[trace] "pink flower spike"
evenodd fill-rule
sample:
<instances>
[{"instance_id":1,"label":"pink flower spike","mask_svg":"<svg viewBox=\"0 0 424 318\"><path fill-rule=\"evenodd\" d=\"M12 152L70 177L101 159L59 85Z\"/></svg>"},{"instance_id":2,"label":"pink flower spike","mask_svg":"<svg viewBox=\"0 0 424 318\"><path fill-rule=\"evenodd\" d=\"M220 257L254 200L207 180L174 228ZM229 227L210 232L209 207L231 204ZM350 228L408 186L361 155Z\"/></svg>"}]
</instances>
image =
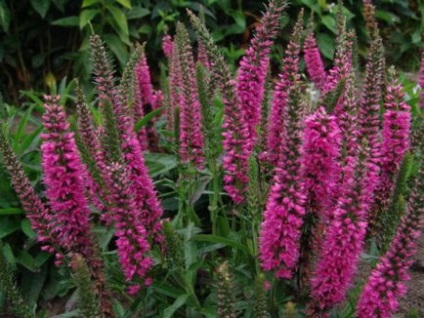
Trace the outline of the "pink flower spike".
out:
<instances>
[{"instance_id":1,"label":"pink flower spike","mask_svg":"<svg viewBox=\"0 0 424 318\"><path fill-rule=\"evenodd\" d=\"M177 42L182 84L180 112L180 155L182 160L187 163L191 162L199 168L202 168L204 159L203 150L203 135L201 127L201 110L195 73L195 68L192 50L189 40L189 36L182 24L177 24Z\"/></svg>"},{"instance_id":2,"label":"pink flower spike","mask_svg":"<svg viewBox=\"0 0 424 318\"><path fill-rule=\"evenodd\" d=\"M313 114L305 119L305 129L303 138L302 157L302 167L301 172L305 179L305 190L307 197L307 201L306 206L308 213L315 213L324 223L330 219L331 205L334 199L340 172L341 172L338 162L340 156L341 140L341 133L337 123L337 118L333 115L328 115L322 106Z\"/></svg>"},{"instance_id":3,"label":"pink flower spike","mask_svg":"<svg viewBox=\"0 0 424 318\"><path fill-rule=\"evenodd\" d=\"M167 34L163 36L162 41L162 49L166 57L169 59L171 58L173 53L174 45L172 38L169 34Z\"/></svg>"},{"instance_id":4,"label":"pink flower spike","mask_svg":"<svg viewBox=\"0 0 424 318\"><path fill-rule=\"evenodd\" d=\"M327 80L327 75L324 68L324 64L321 57L316 41L315 37L312 31L308 35L305 40L304 47L304 57L307 71L312 81L320 91L323 91Z\"/></svg>"},{"instance_id":5,"label":"pink flower spike","mask_svg":"<svg viewBox=\"0 0 424 318\"><path fill-rule=\"evenodd\" d=\"M281 13L286 6L285 1L277 0L272 0L255 31L255 35L252 39L244 57L242 59L237 73L236 88L236 92L239 98L241 105L241 109L248 125L251 145L254 146L256 142L256 126L260 123L261 107L261 103L263 98L265 81L268 67L270 50L279 27L279 20Z\"/></svg>"},{"instance_id":6,"label":"pink flower spike","mask_svg":"<svg viewBox=\"0 0 424 318\"><path fill-rule=\"evenodd\" d=\"M415 180L415 185L409 200L407 211L402 219L397 231L396 235L385 255L381 258L379 263L372 272L361 294L357 307L357 318L372 318L376 317L389 318L398 310L399 306L398 302L400 298L406 294L407 289L405 282L410 279L408 274L408 270L412 263L412 259L417 251L417 241L421 234L423 221L423 202L422 193L424 189L423 184L424 173L421 166L421 169Z\"/></svg>"},{"instance_id":7,"label":"pink flower spike","mask_svg":"<svg viewBox=\"0 0 424 318\"><path fill-rule=\"evenodd\" d=\"M282 152L281 150L282 140L284 133L283 129L285 120L284 116L289 99L290 90L300 82L299 65L300 43L303 30L303 14L300 15L291 36L290 42L288 43L283 62L283 67L274 91L274 95L270 113L269 116L269 126L267 139L268 155L268 159L272 164L276 165Z\"/></svg>"},{"instance_id":8,"label":"pink flower spike","mask_svg":"<svg viewBox=\"0 0 424 318\"><path fill-rule=\"evenodd\" d=\"M322 245L314 274L311 280L311 290L312 302L309 307L309 311L317 315L325 313L344 300L347 290L351 286L356 269L363 246L368 222L368 215L372 201L372 195L378 180L370 176L375 166L369 160L367 147L363 146L356 160L350 160L347 165L343 167L343 177L337 204L333 207L332 216Z\"/></svg>"},{"instance_id":9,"label":"pink flower spike","mask_svg":"<svg viewBox=\"0 0 424 318\"><path fill-rule=\"evenodd\" d=\"M144 225L145 219L143 212L138 206L136 199L132 192L130 177L128 171L124 170L124 167L118 164L114 164L109 168L110 178L114 181L112 191L116 204L110 208L113 213L117 239L116 243L118 251L119 260L127 282L137 282L137 284L130 286L128 292L131 294L135 294L139 291L141 287L138 283L147 279L148 272L153 264L152 260L147 254L150 250L150 245L148 241L148 233Z\"/></svg>"},{"instance_id":10,"label":"pink flower spike","mask_svg":"<svg viewBox=\"0 0 424 318\"><path fill-rule=\"evenodd\" d=\"M47 133L42 135L43 143L41 148L42 154L42 165L44 172L44 182L46 186L46 194L52 208L56 213L55 218L55 233L61 244L66 250L79 252L86 257L91 244L88 234L90 231L89 221L90 213L86 199L84 195L83 167L79 157L73 133L68 131L69 125L66 120L66 115L62 108L57 105L58 97L52 97L46 96L45 113L43 116L43 123Z\"/></svg>"}]
</instances>

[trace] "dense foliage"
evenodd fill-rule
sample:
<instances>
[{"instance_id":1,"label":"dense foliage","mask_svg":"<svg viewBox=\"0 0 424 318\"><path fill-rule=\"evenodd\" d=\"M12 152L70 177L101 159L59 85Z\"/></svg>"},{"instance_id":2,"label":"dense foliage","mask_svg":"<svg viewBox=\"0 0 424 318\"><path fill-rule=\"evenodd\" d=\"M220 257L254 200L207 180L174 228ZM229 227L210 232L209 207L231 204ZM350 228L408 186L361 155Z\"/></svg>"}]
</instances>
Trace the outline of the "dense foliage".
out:
<instances>
[{"instance_id":1,"label":"dense foliage","mask_svg":"<svg viewBox=\"0 0 424 318\"><path fill-rule=\"evenodd\" d=\"M191 1L102 0L0 0L0 42L1 90L8 100L18 101L20 90L53 90L59 79L77 77L86 85L89 81L89 61L88 38L94 32L101 35L117 64L123 67L128 60L131 43L147 41L147 52L156 80L160 72L159 62L164 61L160 46L160 40L164 33L173 31L177 20L186 21L185 9L188 8L200 14L211 29L215 40L225 47L225 55L233 65L241 57L253 30L259 21L262 5L257 1L201 0ZM423 48L422 36L424 28L423 21L424 4L419 1L381 0L376 2L378 8L376 16L380 24L389 62L407 70L417 70L419 62L418 49ZM316 1L296 0L283 14L282 24L292 26L301 6L306 7L305 16L306 20L313 13L315 21L314 27L317 34L317 40L327 62L332 61L335 47L334 37L336 33L335 4L327 1ZM365 56L366 42L366 33L360 1L345 1L345 12L349 26L354 28L358 36L359 54ZM280 34L278 44L274 48L275 63L279 63L280 58L288 39L287 34Z\"/></svg>"}]
</instances>

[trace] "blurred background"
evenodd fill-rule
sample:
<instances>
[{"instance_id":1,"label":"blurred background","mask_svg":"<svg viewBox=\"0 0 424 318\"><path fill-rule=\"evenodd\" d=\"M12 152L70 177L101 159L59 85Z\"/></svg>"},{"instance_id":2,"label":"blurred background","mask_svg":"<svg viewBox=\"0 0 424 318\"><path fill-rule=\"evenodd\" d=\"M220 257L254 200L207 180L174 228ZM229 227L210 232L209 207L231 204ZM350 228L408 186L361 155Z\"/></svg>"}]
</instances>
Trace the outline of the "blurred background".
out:
<instances>
[{"instance_id":1,"label":"blurred background","mask_svg":"<svg viewBox=\"0 0 424 318\"><path fill-rule=\"evenodd\" d=\"M45 91L54 87L65 78L64 84L77 76L84 85L89 85L90 64L87 40L92 31L101 35L112 55L117 69L121 69L128 59L132 42L147 42L148 57L154 76L157 80L161 63L165 59L161 50L161 39L166 31L173 35L175 22L188 20L185 13L186 8L200 12L230 62L235 65L240 57L253 29L258 22L263 6L262 1L252 0L200 0L194 1L175 0L0 0L0 89L7 102L18 104L33 91ZM376 0L377 15L384 39L388 62L407 72L413 72L419 68L420 50L424 48L422 37L424 33L424 3L420 0ZM316 32L322 55L329 60L334 52L335 12L335 4L325 0L292 0L281 21L283 27L273 53L273 62L281 61L281 55L293 23L301 6L306 8L305 19L309 19L311 12L316 23ZM362 1L345 0L345 8L349 25L355 27L358 37L357 47L360 57L366 49L365 27L361 11Z\"/></svg>"}]
</instances>

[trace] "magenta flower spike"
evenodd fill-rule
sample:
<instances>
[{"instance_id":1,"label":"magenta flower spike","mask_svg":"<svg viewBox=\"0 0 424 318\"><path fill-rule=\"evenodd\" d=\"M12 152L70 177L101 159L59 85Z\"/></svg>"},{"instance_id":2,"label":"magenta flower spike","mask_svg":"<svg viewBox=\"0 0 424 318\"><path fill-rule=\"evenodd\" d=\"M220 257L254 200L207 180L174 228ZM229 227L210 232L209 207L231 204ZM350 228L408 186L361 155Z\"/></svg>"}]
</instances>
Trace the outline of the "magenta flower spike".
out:
<instances>
[{"instance_id":1,"label":"magenta flower spike","mask_svg":"<svg viewBox=\"0 0 424 318\"><path fill-rule=\"evenodd\" d=\"M322 58L319 49L318 50L316 39L313 32L311 30L305 40L304 47L304 57L307 71L312 81L320 91L323 91L327 80L327 76Z\"/></svg>"},{"instance_id":2,"label":"magenta flower spike","mask_svg":"<svg viewBox=\"0 0 424 318\"><path fill-rule=\"evenodd\" d=\"M182 97L181 93L182 87L182 76L181 72L180 59L178 49L176 45L174 45L172 54L169 61L170 65L169 82L169 103L166 112L166 126L169 131L173 131L175 128L175 116L176 110L179 110L182 103Z\"/></svg>"},{"instance_id":3,"label":"magenta flower spike","mask_svg":"<svg viewBox=\"0 0 424 318\"><path fill-rule=\"evenodd\" d=\"M174 43L172 38L169 34L165 34L162 39L162 49L166 57L169 59L172 57L174 47Z\"/></svg>"},{"instance_id":4,"label":"magenta flower spike","mask_svg":"<svg viewBox=\"0 0 424 318\"><path fill-rule=\"evenodd\" d=\"M58 255L57 260L60 261L63 257L63 250L61 250L56 237L52 232L53 230L53 224L54 214L48 206L44 204L40 198L36 193L24 171L23 167L10 145L3 132L3 126L0 121L0 156L4 165L10 176L13 187L20 201L24 211L31 224L32 229L37 233L37 240L42 244L41 249L50 253Z\"/></svg>"},{"instance_id":5,"label":"magenta flower spike","mask_svg":"<svg viewBox=\"0 0 424 318\"><path fill-rule=\"evenodd\" d=\"M393 183L393 179L399 169L404 156L409 149L410 143L409 138L411 127L411 118L410 107L404 100L404 94L402 91L402 87L398 82L396 78L386 89L385 104L386 113L385 111L383 118L383 134L381 168L381 182L390 184ZM390 185L387 189L391 189Z\"/></svg>"},{"instance_id":6,"label":"magenta flower spike","mask_svg":"<svg viewBox=\"0 0 424 318\"><path fill-rule=\"evenodd\" d=\"M239 101L234 95L233 99L228 99L228 96L223 96L223 102L225 106L224 123L222 126L223 146L224 150L223 165L225 171L224 180L224 189L235 203L239 203L243 202L245 192L247 188L248 179L248 159L252 148L250 144L248 127L244 117L242 114ZM234 89L234 83L233 81L227 84Z\"/></svg>"},{"instance_id":7,"label":"magenta flower spike","mask_svg":"<svg viewBox=\"0 0 424 318\"><path fill-rule=\"evenodd\" d=\"M137 81L139 86L139 90L141 98L141 103L143 106L148 104L152 105L153 101L153 88L150 71L147 61L146 55L144 53L140 55L140 59L136 65L134 70L136 75ZM137 118L137 120L141 118Z\"/></svg>"},{"instance_id":8,"label":"magenta flower spike","mask_svg":"<svg viewBox=\"0 0 424 318\"><path fill-rule=\"evenodd\" d=\"M300 251L300 241L305 210L304 180L300 172L302 160L300 153L302 136L301 131L301 116L302 112L300 98L301 94L300 89L301 85L299 81L289 93L290 97L287 106L284 110L283 119L283 135L281 139L280 155L277 162L274 173L273 183L269 192L263 221L261 226L259 243L260 247L259 256L262 268L266 271L274 271L276 277L290 279L299 259Z\"/></svg>"},{"instance_id":9,"label":"magenta flower spike","mask_svg":"<svg viewBox=\"0 0 424 318\"><path fill-rule=\"evenodd\" d=\"M251 146L255 145L257 136L256 131L256 126L260 123L261 105L264 93L264 88L268 65L270 52L274 39L277 35L279 24L279 19L282 12L286 5L285 1L281 0L272 0L255 31L255 35L252 39L244 57L241 60L237 75L236 84L236 92L241 103L241 109L246 119L249 131Z\"/></svg>"},{"instance_id":10,"label":"magenta flower spike","mask_svg":"<svg viewBox=\"0 0 424 318\"><path fill-rule=\"evenodd\" d=\"M269 127L267 139L268 154L267 155L269 161L275 165L278 161L281 153L281 140L284 135L283 130L283 121L286 120L284 117L289 96L289 92L293 87L299 81L300 77L298 70L299 66L300 43L303 30L302 23L303 25L303 14L301 14L295 26L289 43L285 52L285 56L283 60L283 67L282 71L279 75L279 79L275 87L273 100L269 117Z\"/></svg>"},{"instance_id":11,"label":"magenta flower spike","mask_svg":"<svg viewBox=\"0 0 424 318\"><path fill-rule=\"evenodd\" d=\"M92 256L93 250L93 243L90 236L90 226L89 221L90 217L90 213L85 195L83 178L85 170L80 160L73 133L69 131L69 125L66 120L66 115L62 108L57 105L58 97L45 96L45 107L46 111L43 117L43 122L46 132L42 135L43 143L41 147L42 155L42 165L44 173L44 181L46 188L46 194L52 209L55 213L51 226L60 246L66 250L76 252L81 254L88 259Z\"/></svg>"},{"instance_id":12,"label":"magenta flower spike","mask_svg":"<svg viewBox=\"0 0 424 318\"><path fill-rule=\"evenodd\" d=\"M132 130L132 125L128 124L129 129L123 134L122 153L123 158L126 165L126 169L129 169L130 189L129 189L134 197L138 208L141 211L140 216L140 221L147 231L149 239L157 243L162 244L163 242L162 227L160 221L163 213L162 208L155 192L152 179L149 175L141 149L140 145L135 134ZM126 120L130 123L130 118Z\"/></svg>"},{"instance_id":13,"label":"magenta flower spike","mask_svg":"<svg viewBox=\"0 0 424 318\"><path fill-rule=\"evenodd\" d=\"M194 60L189 38L187 31L182 24L177 24L177 42L180 65L181 77L181 87L182 89L180 97L180 148L179 148L182 161L187 163L191 162L201 169L204 160L203 149L203 136L201 124L201 114L199 96L196 79L195 72Z\"/></svg>"},{"instance_id":14,"label":"magenta flower spike","mask_svg":"<svg viewBox=\"0 0 424 318\"><path fill-rule=\"evenodd\" d=\"M260 239L260 257L261 267L266 271L275 271L276 278L283 278L290 279L298 260L299 255L300 231L303 224L303 218L305 211L303 206L305 198L299 189L293 186L289 186L289 183L300 182L299 176L293 176L294 180L289 180L289 173L281 166L285 165L282 163L276 168L273 186L271 187L264 215L264 220L261 226Z\"/></svg>"},{"instance_id":15,"label":"magenta flower spike","mask_svg":"<svg viewBox=\"0 0 424 318\"><path fill-rule=\"evenodd\" d=\"M408 270L413 262L413 257L417 250L417 243L422 231L423 217L423 209L424 203L422 197L423 185L422 181L423 175L423 171L421 170L415 180L415 185L409 200L409 206L405 215L402 219L394 239L391 244L388 250L382 258L377 266L372 272L363 290L358 302L357 309L357 318L390 318L399 309L399 299L406 294L407 288L405 284L410 278Z\"/></svg>"},{"instance_id":16,"label":"magenta flower spike","mask_svg":"<svg viewBox=\"0 0 424 318\"><path fill-rule=\"evenodd\" d=\"M189 40L189 36L186 29L182 24L177 24L177 43L182 83L180 114L180 155L182 160L187 163L190 162L201 168L204 160L203 149L203 135L201 127L201 110L195 73L195 68L192 50Z\"/></svg>"},{"instance_id":17,"label":"magenta flower spike","mask_svg":"<svg viewBox=\"0 0 424 318\"><path fill-rule=\"evenodd\" d=\"M363 248L368 221L368 215L372 201L372 196L377 180L369 177L370 171L375 168L369 159L367 147L361 147L358 159L348 160L348 164L344 167L342 183L339 185L341 193L338 197L338 204L333 207L333 215L326 230L325 238L322 244L314 273L311 279L311 291L312 301L308 310L316 315L325 314L332 308L344 300L347 290L352 284L361 252Z\"/></svg>"},{"instance_id":18,"label":"magenta flower spike","mask_svg":"<svg viewBox=\"0 0 424 318\"><path fill-rule=\"evenodd\" d=\"M380 120L379 116L380 104L382 97L384 74L384 67L385 63L383 46L381 37L376 34L371 45L369 59L366 66L366 71L360 110L359 112L360 134L368 139L370 148L371 159L376 166L380 165L381 152L380 129Z\"/></svg>"},{"instance_id":19,"label":"magenta flower spike","mask_svg":"<svg viewBox=\"0 0 424 318\"><path fill-rule=\"evenodd\" d=\"M145 217L139 208L131 186L131 182L129 174L124 167L118 164L113 164L107 169L113 182L112 191L116 204L110 208L113 213L113 220L115 224L117 241L116 242L119 259L126 281L131 283L129 290L129 294L136 294L143 285L150 285L151 279L147 277L150 269L153 264L152 258L147 255L150 250L150 245L148 241L149 234L144 225Z\"/></svg>"},{"instance_id":20,"label":"magenta flower spike","mask_svg":"<svg viewBox=\"0 0 424 318\"><path fill-rule=\"evenodd\" d=\"M323 107L320 107L315 113L306 118L303 138L302 155L302 164L301 173L305 180L306 208L308 213L316 213L319 218L325 223L331 219L331 204L334 199L341 170L338 161L340 156L341 140L341 132L337 124L337 118L333 115L328 115Z\"/></svg>"},{"instance_id":21,"label":"magenta flower spike","mask_svg":"<svg viewBox=\"0 0 424 318\"><path fill-rule=\"evenodd\" d=\"M352 50L354 34L352 33L348 33L343 29L342 33L338 36L336 52L334 60L334 66L331 68L327 77L327 80L323 88L323 93L327 93L336 89L339 83L343 80L347 80L351 72L352 68ZM336 107L335 112L338 113L340 105L340 101Z\"/></svg>"}]
</instances>

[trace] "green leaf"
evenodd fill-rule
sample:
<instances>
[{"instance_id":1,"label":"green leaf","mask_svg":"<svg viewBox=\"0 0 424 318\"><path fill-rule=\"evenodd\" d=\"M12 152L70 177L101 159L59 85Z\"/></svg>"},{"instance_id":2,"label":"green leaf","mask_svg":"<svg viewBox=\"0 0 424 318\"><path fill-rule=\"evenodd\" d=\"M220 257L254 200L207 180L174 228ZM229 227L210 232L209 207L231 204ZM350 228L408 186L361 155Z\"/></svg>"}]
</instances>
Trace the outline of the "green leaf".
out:
<instances>
[{"instance_id":1,"label":"green leaf","mask_svg":"<svg viewBox=\"0 0 424 318\"><path fill-rule=\"evenodd\" d=\"M54 25L66 27L78 27L80 24L80 18L77 16L72 16L70 17L62 18L54 21L50 24Z\"/></svg>"},{"instance_id":2,"label":"green leaf","mask_svg":"<svg viewBox=\"0 0 424 318\"><path fill-rule=\"evenodd\" d=\"M322 23L331 31L334 33L336 33L336 22L334 16L329 15L325 15L321 17L321 19Z\"/></svg>"},{"instance_id":3,"label":"green leaf","mask_svg":"<svg viewBox=\"0 0 424 318\"><path fill-rule=\"evenodd\" d=\"M27 238L33 239L37 237L37 235L32 228L29 220L27 219L23 219L21 222L21 228L24 233L29 237Z\"/></svg>"},{"instance_id":4,"label":"green leaf","mask_svg":"<svg viewBox=\"0 0 424 318\"><path fill-rule=\"evenodd\" d=\"M45 18L47 12L48 12L50 5L50 0L31 0L31 4L34 9L38 12L43 19Z\"/></svg>"},{"instance_id":5,"label":"green leaf","mask_svg":"<svg viewBox=\"0 0 424 318\"><path fill-rule=\"evenodd\" d=\"M421 32L420 29L417 29L412 35L411 37L412 43L417 44L415 43L420 43L422 38Z\"/></svg>"},{"instance_id":6,"label":"green leaf","mask_svg":"<svg viewBox=\"0 0 424 318\"><path fill-rule=\"evenodd\" d=\"M335 47L334 43L334 39L327 34L323 33L319 33L317 36L318 44L319 48L325 57L329 59L332 59L334 54Z\"/></svg>"},{"instance_id":7,"label":"green leaf","mask_svg":"<svg viewBox=\"0 0 424 318\"><path fill-rule=\"evenodd\" d=\"M164 109L164 107L160 107L150 112L144 116L144 117L137 121L137 122L134 126L134 131L137 132L144 126L153 118L156 116L160 115Z\"/></svg>"},{"instance_id":8,"label":"green leaf","mask_svg":"<svg viewBox=\"0 0 424 318\"><path fill-rule=\"evenodd\" d=\"M185 304L187 300L190 295L186 294L182 294L184 295L181 295L175 300L173 304L165 309L163 314L163 318L169 318L173 317L173 315L179 308Z\"/></svg>"},{"instance_id":9,"label":"green leaf","mask_svg":"<svg viewBox=\"0 0 424 318\"><path fill-rule=\"evenodd\" d=\"M0 3L0 24L5 32L8 33L11 20L11 14L9 9L5 1L6 0L1 0Z\"/></svg>"},{"instance_id":10,"label":"green leaf","mask_svg":"<svg viewBox=\"0 0 424 318\"><path fill-rule=\"evenodd\" d=\"M236 241L223 237L215 235L203 234L199 234L197 235L192 237L191 240L198 241L204 241L214 243L222 243L235 248L249 255L249 251L248 247Z\"/></svg>"},{"instance_id":11,"label":"green leaf","mask_svg":"<svg viewBox=\"0 0 424 318\"><path fill-rule=\"evenodd\" d=\"M126 15L126 16L128 20L137 19L138 19L142 18L150 14L150 10L140 7L135 7L128 11Z\"/></svg>"},{"instance_id":12,"label":"green leaf","mask_svg":"<svg viewBox=\"0 0 424 318\"><path fill-rule=\"evenodd\" d=\"M131 1L129 0L115 0L123 6L129 9L133 8L132 7L131 4Z\"/></svg>"},{"instance_id":13,"label":"green leaf","mask_svg":"<svg viewBox=\"0 0 424 318\"><path fill-rule=\"evenodd\" d=\"M111 14L113 18L113 19L116 23L125 36L127 36L129 35L129 31L128 26L127 19L125 15L122 10L118 8L111 5L106 5L107 9Z\"/></svg>"},{"instance_id":14,"label":"green leaf","mask_svg":"<svg viewBox=\"0 0 424 318\"><path fill-rule=\"evenodd\" d=\"M114 54L119 61L121 65L125 65L128 59L128 53L127 48L118 36L114 34L104 34L103 38L108 47Z\"/></svg>"},{"instance_id":15,"label":"green leaf","mask_svg":"<svg viewBox=\"0 0 424 318\"><path fill-rule=\"evenodd\" d=\"M40 270L39 269L36 265L35 261L32 255L27 252L23 250L21 250L15 258L17 263L23 266L32 272L37 272Z\"/></svg>"},{"instance_id":16,"label":"green leaf","mask_svg":"<svg viewBox=\"0 0 424 318\"><path fill-rule=\"evenodd\" d=\"M65 6L69 0L51 0L54 5L57 9L63 13L65 12Z\"/></svg>"},{"instance_id":17,"label":"green leaf","mask_svg":"<svg viewBox=\"0 0 424 318\"><path fill-rule=\"evenodd\" d=\"M102 0L84 0L82 4L82 8L85 8L93 5L99 3L101 3Z\"/></svg>"},{"instance_id":18,"label":"green leaf","mask_svg":"<svg viewBox=\"0 0 424 318\"><path fill-rule=\"evenodd\" d=\"M43 288L47 278L48 268L46 267L36 273L36 274L26 271L23 273L21 290L23 295L25 299L31 306L35 305Z\"/></svg>"},{"instance_id":19,"label":"green leaf","mask_svg":"<svg viewBox=\"0 0 424 318\"><path fill-rule=\"evenodd\" d=\"M0 252L3 253L3 254L7 261L10 265L12 269L16 269L16 264L15 257L14 255L11 247L10 244L0 245L0 246ZM1 270L3 270L2 268Z\"/></svg>"},{"instance_id":20,"label":"green leaf","mask_svg":"<svg viewBox=\"0 0 424 318\"><path fill-rule=\"evenodd\" d=\"M50 253L48 253L46 252L42 251L38 253L35 258L35 263L37 267L40 267L45 264L48 260L52 258L54 256Z\"/></svg>"},{"instance_id":21,"label":"green leaf","mask_svg":"<svg viewBox=\"0 0 424 318\"><path fill-rule=\"evenodd\" d=\"M175 156L167 154L159 153L146 153L145 156L146 163L148 167L150 175L153 177L164 174L169 171L177 167L177 161Z\"/></svg>"},{"instance_id":22,"label":"green leaf","mask_svg":"<svg viewBox=\"0 0 424 318\"><path fill-rule=\"evenodd\" d=\"M20 224L18 220L6 217L2 219L0 223L0 239L1 239L11 234L20 229Z\"/></svg>"},{"instance_id":23,"label":"green leaf","mask_svg":"<svg viewBox=\"0 0 424 318\"><path fill-rule=\"evenodd\" d=\"M20 215L24 214L24 211L20 208L3 208L1 209L0 210L0 215Z\"/></svg>"},{"instance_id":24,"label":"green leaf","mask_svg":"<svg viewBox=\"0 0 424 318\"><path fill-rule=\"evenodd\" d=\"M386 22L391 25L393 25L400 22L400 21L399 17L392 13L384 10L376 10L375 15L377 18L382 20Z\"/></svg>"},{"instance_id":25,"label":"green leaf","mask_svg":"<svg viewBox=\"0 0 424 318\"><path fill-rule=\"evenodd\" d=\"M79 25L80 29L83 29L88 23L90 21L99 13L99 10L95 9L86 9L81 12L79 20Z\"/></svg>"}]
</instances>

